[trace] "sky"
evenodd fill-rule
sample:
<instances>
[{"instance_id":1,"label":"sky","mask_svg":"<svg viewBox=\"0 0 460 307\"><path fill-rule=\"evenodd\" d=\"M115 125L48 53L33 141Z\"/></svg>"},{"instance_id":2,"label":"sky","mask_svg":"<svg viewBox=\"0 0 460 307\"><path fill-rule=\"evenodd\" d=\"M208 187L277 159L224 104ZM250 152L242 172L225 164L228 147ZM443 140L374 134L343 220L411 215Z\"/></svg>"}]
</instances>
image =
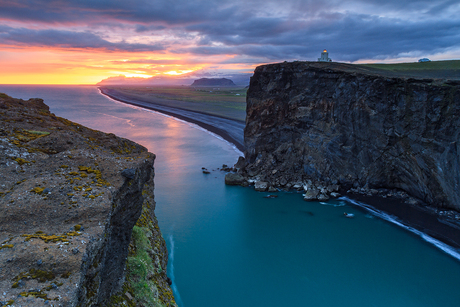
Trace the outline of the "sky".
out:
<instances>
[{"instance_id":1,"label":"sky","mask_svg":"<svg viewBox=\"0 0 460 307\"><path fill-rule=\"evenodd\" d=\"M327 49L333 61L353 63L376 63L413 62L426 56L432 60L460 59L460 0L322 0L285 0L281 1L263 0L83 0L0 0L0 84L94 84L106 78L118 76L135 77L225 77L252 73L255 67L261 64L288 61L316 61L323 49Z\"/></svg>"}]
</instances>

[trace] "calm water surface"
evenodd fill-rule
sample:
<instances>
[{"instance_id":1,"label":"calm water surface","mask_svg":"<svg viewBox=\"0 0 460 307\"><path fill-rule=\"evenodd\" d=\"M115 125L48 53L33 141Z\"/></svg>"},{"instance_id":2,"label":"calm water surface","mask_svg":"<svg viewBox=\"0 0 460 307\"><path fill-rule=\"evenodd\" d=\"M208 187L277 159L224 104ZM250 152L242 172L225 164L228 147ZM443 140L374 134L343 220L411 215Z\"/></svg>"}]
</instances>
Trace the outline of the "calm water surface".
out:
<instances>
[{"instance_id":1,"label":"calm water surface","mask_svg":"<svg viewBox=\"0 0 460 307\"><path fill-rule=\"evenodd\" d=\"M460 306L460 262L412 233L370 215L342 199L325 203L303 201L301 195L296 193L280 193L278 199L264 199L265 193L259 193L250 188L224 186L224 174L215 169L224 164L232 165L240 155L231 145L191 125L148 111L115 102L99 94L97 88L85 86L14 86L0 85L0 92L5 92L11 96L26 99L33 97L43 98L55 114L90 127L131 139L142 144L157 155L155 185L156 213L170 252L169 276L173 279L176 298L180 306L192 307L277 306L406 306ZM344 211L355 214L355 219L348 219L343 216ZM201 166L213 170L210 175L202 174Z\"/></svg>"}]
</instances>

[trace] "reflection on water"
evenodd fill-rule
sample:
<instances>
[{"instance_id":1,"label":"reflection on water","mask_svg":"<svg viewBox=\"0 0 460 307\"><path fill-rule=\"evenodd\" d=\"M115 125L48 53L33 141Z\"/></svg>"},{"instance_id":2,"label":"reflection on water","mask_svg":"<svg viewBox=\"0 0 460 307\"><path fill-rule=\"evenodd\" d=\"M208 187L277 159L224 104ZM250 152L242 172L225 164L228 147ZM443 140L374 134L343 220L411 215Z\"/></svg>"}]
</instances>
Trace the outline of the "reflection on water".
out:
<instances>
[{"instance_id":1,"label":"reflection on water","mask_svg":"<svg viewBox=\"0 0 460 307\"><path fill-rule=\"evenodd\" d=\"M176 297L180 305L188 307L282 306L458 306L460 299L460 262L430 245L418 236L378 218L369 218L368 213L342 200L324 203L303 201L301 195L296 193L278 193L279 197L274 199L264 198L265 194L256 192L250 188L232 187L223 185L224 174L215 169L223 164L232 165L238 159L238 153L228 144L192 126L170 118L112 101L99 94L95 87L14 87L0 86L0 90L20 98L43 97L56 114L90 127L119 135L139 142L157 155L155 166L155 198L157 202L156 213L170 252L169 276L174 280ZM354 213L354 219L344 217L343 212ZM213 171L208 175L202 173L201 166Z\"/></svg>"}]
</instances>

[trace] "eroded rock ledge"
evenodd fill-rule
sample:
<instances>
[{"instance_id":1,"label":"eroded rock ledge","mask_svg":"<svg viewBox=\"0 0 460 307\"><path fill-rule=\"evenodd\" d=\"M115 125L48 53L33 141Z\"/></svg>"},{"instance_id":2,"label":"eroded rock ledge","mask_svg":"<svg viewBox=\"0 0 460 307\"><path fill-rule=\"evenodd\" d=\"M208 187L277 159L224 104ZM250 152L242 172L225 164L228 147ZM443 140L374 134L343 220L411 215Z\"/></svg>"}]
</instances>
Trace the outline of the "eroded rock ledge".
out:
<instances>
[{"instance_id":1,"label":"eroded rock ledge","mask_svg":"<svg viewBox=\"0 0 460 307\"><path fill-rule=\"evenodd\" d=\"M166 275L167 250L154 214L155 204L153 196L154 182L153 164L156 156L132 141L90 129L51 114L42 99L19 100L0 93L0 305L31 306L176 306Z\"/></svg>"},{"instance_id":2,"label":"eroded rock ledge","mask_svg":"<svg viewBox=\"0 0 460 307\"><path fill-rule=\"evenodd\" d=\"M442 208L460 210L460 165L459 161L460 103L460 82L444 80L399 78L368 71L361 67L338 63L295 62L258 66L251 80L247 96L247 115L245 133L245 160L240 160L237 165L241 178L233 179L233 184L247 184L253 182L267 182L261 188L305 189L306 199L326 199L338 191L348 191L383 195L399 193L411 195L413 203L422 202Z\"/></svg>"}]
</instances>

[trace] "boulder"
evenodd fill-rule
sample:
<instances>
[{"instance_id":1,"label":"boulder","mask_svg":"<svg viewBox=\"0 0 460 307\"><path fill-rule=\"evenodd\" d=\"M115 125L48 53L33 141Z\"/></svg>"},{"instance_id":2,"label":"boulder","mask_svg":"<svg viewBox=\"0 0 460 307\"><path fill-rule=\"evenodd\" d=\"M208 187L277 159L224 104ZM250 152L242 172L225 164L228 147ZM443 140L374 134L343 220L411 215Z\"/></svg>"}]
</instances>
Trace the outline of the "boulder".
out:
<instances>
[{"instance_id":1,"label":"boulder","mask_svg":"<svg viewBox=\"0 0 460 307\"><path fill-rule=\"evenodd\" d=\"M241 175L237 173L227 173L225 176L225 184L230 185L241 185L245 182L245 178Z\"/></svg>"},{"instance_id":2,"label":"boulder","mask_svg":"<svg viewBox=\"0 0 460 307\"><path fill-rule=\"evenodd\" d=\"M314 200L318 200L317 199L319 192L320 191L315 188L310 188L309 191L308 189L304 195L304 200L310 201Z\"/></svg>"},{"instance_id":3,"label":"boulder","mask_svg":"<svg viewBox=\"0 0 460 307\"><path fill-rule=\"evenodd\" d=\"M255 190L258 191L267 191L268 187L268 182L261 181L257 181L256 183L255 181Z\"/></svg>"}]
</instances>

